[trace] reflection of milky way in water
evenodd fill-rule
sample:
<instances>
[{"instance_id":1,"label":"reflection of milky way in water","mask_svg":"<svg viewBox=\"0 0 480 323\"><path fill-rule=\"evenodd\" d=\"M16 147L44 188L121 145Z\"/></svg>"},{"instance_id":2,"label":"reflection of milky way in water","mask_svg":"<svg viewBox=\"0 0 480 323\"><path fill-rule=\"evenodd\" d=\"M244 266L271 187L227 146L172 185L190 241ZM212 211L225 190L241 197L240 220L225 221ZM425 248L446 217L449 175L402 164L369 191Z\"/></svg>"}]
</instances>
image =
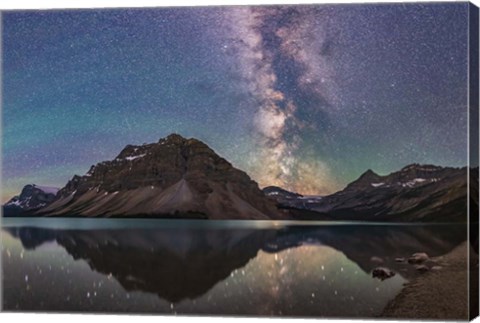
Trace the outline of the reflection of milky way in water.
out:
<instances>
[{"instance_id":1,"label":"reflection of milky way in water","mask_svg":"<svg viewBox=\"0 0 480 323\"><path fill-rule=\"evenodd\" d=\"M369 271L376 265L360 255L352 262L352 252L341 243L334 248L333 237L348 244L358 238L360 233L371 233L372 229L366 228L353 231L344 228L321 227L304 229L237 230L233 229L211 230L78 230L24 229L6 228L12 235L20 237L21 242L9 234L3 234L4 292L5 309L63 311L191 313L205 314L327 316L373 316L379 314L388 301L396 295L405 281L401 274L383 282L371 278ZM386 259L391 252L390 242L400 238L398 249L406 253L422 248L432 253L444 254L459 241L446 241L447 236L421 229L385 229L384 243L366 242L363 248L366 254L377 255ZM430 242L424 242L428 233L432 233ZM322 238L329 243L323 246L318 241ZM394 269L401 273L401 267ZM354 239L347 238L350 233ZM150 247L145 241L151 241Z\"/></svg>"}]
</instances>

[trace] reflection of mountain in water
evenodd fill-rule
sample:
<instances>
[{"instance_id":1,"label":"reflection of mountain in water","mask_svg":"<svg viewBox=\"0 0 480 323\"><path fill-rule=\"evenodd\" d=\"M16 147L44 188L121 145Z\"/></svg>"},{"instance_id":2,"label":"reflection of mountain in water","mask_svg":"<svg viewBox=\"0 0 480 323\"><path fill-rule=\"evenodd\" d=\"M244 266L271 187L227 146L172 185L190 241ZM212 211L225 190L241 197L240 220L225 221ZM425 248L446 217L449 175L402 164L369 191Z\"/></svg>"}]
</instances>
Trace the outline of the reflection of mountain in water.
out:
<instances>
[{"instance_id":1,"label":"reflection of mountain in water","mask_svg":"<svg viewBox=\"0 0 480 323\"><path fill-rule=\"evenodd\" d=\"M438 256L448 252L464 240L466 235L465 226L368 226L342 225L340 226L300 226L277 229L193 229L186 228L170 229L74 230L59 230L35 228L10 228L6 229L14 236L20 239L25 248L33 249L45 242L54 240L61 245L76 259L84 259L94 271L115 277L126 290L131 291L137 290L153 293L171 302L178 302L186 298L194 299L204 294L216 284L229 276L231 272L246 265L261 250L272 253L307 244L324 244L342 252L366 272L370 272L379 262L372 262L372 257L383 259L383 264L407 277L414 273L406 270L409 266L395 262L395 257L407 256L415 252L426 252L432 256Z\"/></svg>"},{"instance_id":2,"label":"reflection of mountain in water","mask_svg":"<svg viewBox=\"0 0 480 323\"><path fill-rule=\"evenodd\" d=\"M233 270L245 266L249 260L255 257L266 241L273 237L273 231L238 230L191 230L187 229L169 230L151 230L133 229L111 230L53 230L34 228L22 228L9 232L20 238L24 247L32 249L47 241L56 240L75 259L84 259L93 270L107 275L112 274L127 291L139 290L154 293L171 302L177 302L185 298L193 299L202 295L220 281L228 277Z\"/></svg>"},{"instance_id":3,"label":"reflection of mountain in water","mask_svg":"<svg viewBox=\"0 0 480 323\"><path fill-rule=\"evenodd\" d=\"M425 252L433 258L447 253L460 243L466 239L466 225L411 226L385 225L364 226L360 225L340 225L338 226L328 226L293 228L284 234L277 237L276 244L283 245L282 250L287 245L310 243L320 243L331 247L343 253L348 258L354 262L364 271L369 273L379 265L388 267L401 273L406 279L417 273L413 267L395 261L395 258L407 257L417 252ZM270 249L276 250L271 245Z\"/></svg>"}]
</instances>

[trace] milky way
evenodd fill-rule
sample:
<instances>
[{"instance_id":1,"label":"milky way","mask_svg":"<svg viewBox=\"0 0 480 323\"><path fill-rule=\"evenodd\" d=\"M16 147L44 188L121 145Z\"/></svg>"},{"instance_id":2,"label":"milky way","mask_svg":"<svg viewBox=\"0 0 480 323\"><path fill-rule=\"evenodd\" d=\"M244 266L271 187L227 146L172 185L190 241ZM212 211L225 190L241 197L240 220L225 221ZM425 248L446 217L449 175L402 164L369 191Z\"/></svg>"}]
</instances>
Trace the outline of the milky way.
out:
<instances>
[{"instance_id":1,"label":"milky way","mask_svg":"<svg viewBox=\"0 0 480 323\"><path fill-rule=\"evenodd\" d=\"M252 173L261 185L277 185L306 193L328 192L334 184L327 167L320 159L307 161L296 154L302 144L301 129L309 125L296 117L297 106L294 100L299 93L308 92L319 101L325 101L324 106L328 104L327 98L331 85L331 68L320 53L325 43L324 30L328 15L314 7L243 7L225 10L223 31L230 40L226 48L230 47L234 57L239 63L242 79L247 90L257 101L252 112L254 125L258 135L257 143L259 147L251 153L254 164ZM282 83L281 77L288 78L290 84Z\"/></svg>"},{"instance_id":2,"label":"milky way","mask_svg":"<svg viewBox=\"0 0 480 323\"><path fill-rule=\"evenodd\" d=\"M306 194L325 194L338 190L369 168L381 173L388 173L413 162L457 166L467 165L467 3L444 4L227 7L8 12L3 13L3 201L18 192L24 184L33 183L62 187L73 174L84 174L93 163L113 158L125 145L152 142L173 132L203 140L218 153L251 175L261 186L277 185Z\"/></svg>"}]
</instances>

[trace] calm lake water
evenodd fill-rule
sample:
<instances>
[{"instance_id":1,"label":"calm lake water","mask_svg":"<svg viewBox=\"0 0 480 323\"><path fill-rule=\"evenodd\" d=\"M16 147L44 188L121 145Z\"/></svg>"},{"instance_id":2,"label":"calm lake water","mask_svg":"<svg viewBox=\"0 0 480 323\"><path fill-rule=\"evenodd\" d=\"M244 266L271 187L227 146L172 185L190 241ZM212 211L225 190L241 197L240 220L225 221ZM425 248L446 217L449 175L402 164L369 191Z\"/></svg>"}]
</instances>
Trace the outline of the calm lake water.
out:
<instances>
[{"instance_id":1,"label":"calm lake water","mask_svg":"<svg viewBox=\"0 0 480 323\"><path fill-rule=\"evenodd\" d=\"M406 282L417 274L411 265L394 261L398 257L406 257L416 252L425 252L432 256L444 255L466 239L466 225L372 225L345 223L281 222L265 221L207 221L91 219L10 219L3 219L2 238L3 293L4 311L25 311L151 313L268 316L359 317L378 316L388 302L396 296ZM371 271L378 266L388 267L397 273L394 277L383 281L372 277Z\"/></svg>"}]
</instances>

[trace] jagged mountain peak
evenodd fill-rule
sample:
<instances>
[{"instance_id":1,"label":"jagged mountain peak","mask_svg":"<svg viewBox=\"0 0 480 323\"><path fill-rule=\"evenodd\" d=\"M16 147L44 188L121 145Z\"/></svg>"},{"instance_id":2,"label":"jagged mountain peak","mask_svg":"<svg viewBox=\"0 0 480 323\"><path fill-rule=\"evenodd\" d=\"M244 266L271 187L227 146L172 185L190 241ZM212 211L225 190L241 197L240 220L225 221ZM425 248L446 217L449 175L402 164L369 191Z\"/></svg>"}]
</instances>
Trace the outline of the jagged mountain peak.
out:
<instances>
[{"instance_id":1,"label":"jagged mountain peak","mask_svg":"<svg viewBox=\"0 0 480 323\"><path fill-rule=\"evenodd\" d=\"M59 190L59 188L55 187L36 185L38 184L28 184L23 187L23 188L19 197L20 198L25 198L23 197L31 196L33 192L37 192L52 195L56 195Z\"/></svg>"},{"instance_id":2,"label":"jagged mountain peak","mask_svg":"<svg viewBox=\"0 0 480 323\"><path fill-rule=\"evenodd\" d=\"M130 161L154 154L164 153L166 148L175 149L187 149L191 148L204 149L203 153L208 153L215 154L215 152L200 140L193 138L186 138L178 134L174 133L162 138L161 137L157 143L145 143L141 145L130 145L125 146L115 159L118 161L123 159ZM99 164L109 162L106 161Z\"/></svg>"},{"instance_id":3,"label":"jagged mountain peak","mask_svg":"<svg viewBox=\"0 0 480 323\"><path fill-rule=\"evenodd\" d=\"M426 164L413 163L402 168L387 175L380 175L369 169L365 172L356 180L350 183L344 190L353 190L377 188L384 188L393 186L410 187L421 185L440 180L455 171L456 169L452 168Z\"/></svg>"},{"instance_id":4,"label":"jagged mountain peak","mask_svg":"<svg viewBox=\"0 0 480 323\"><path fill-rule=\"evenodd\" d=\"M466 221L466 210L465 206L467 177L466 168L455 168L430 165L412 164L397 171L384 176L378 175L371 171L367 171L357 180L348 185L344 190L325 197L313 210L342 218L386 219L393 218L397 220L417 221L427 219L431 221Z\"/></svg>"},{"instance_id":5,"label":"jagged mountain peak","mask_svg":"<svg viewBox=\"0 0 480 323\"><path fill-rule=\"evenodd\" d=\"M427 164L411 164L404 167L400 170L392 173L386 176L384 176L384 180L388 183L392 184L396 183L399 184L411 182L422 183L427 183L433 181L437 181L456 173L459 169L454 168L450 167L444 167Z\"/></svg>"},{"instance_id":6,"label":"jagged mountain peak","mask_svg":"<svg viewBox=\"0 0 480 323\"><path fill-rule=\"evenodd\" d=\"M346 190L357 190L362 188L363 187L367 187L371 185L371 183L377 182L382 177L370 169L369 169L361 175L358 179L350 183L345 189Z\"/></svg>"},{"instance_id":7,"label":"jagged mountain peak","mask_svg":"<svg viewBox=\"0 0 480 323\"><path fill-rule=\"evenodd\" d=\"M370 169L369 169L361 175L358 180L365 180L376 179L380 177L380 175L379 175L372 170Z\"/></svg>"},{"instance_id":8,"label":"jagged mountain peak","mask_svg":"<svg viewBox=\"0 0 480 323\"><path fill-rule=\"evenodd\" d=\"M192 213L198 216L213 218L232 218L259 219L278 218L279 214L273 203L267 199L256 183L244 172L235 168L227 161L218 155L204 143L199 140L191 138L187 139L177 134L172 134L154 143L139 145L128 145L112 160L96 164L83 176L74 176L59 193L60 199L47 208L46 212L57 214L77 213L77 215L94 216L150 216Z\"/></svg>"},{"instance_id":9,"label":"jagged mountain peak","mask_svg":"<svg viewBox=\"0 0 480 323\"><path fill-rule=\"evenodd\" d=\"M158 141L160 142L165 141L175 142L179 142L178 143L187 141L188 139L177 133L172 133L167 136L168 137L162 138Z\"/></svg>"},{"instance_id":10,"label":"jagged mountain peak","mask_svg":"<svg viewBox=\"0 0 480 323\"><path fill-rule=\"evenodd\" d=\"M15 196L5 203L4 208L4 215L8 216L13 215L20 212L24 212L38 209L43 207L49 204L54 200L59 189L54 187L35 185L37 184L28 184L23 187L21 192L19 195Z\"/></svg>"}]
</instances>

